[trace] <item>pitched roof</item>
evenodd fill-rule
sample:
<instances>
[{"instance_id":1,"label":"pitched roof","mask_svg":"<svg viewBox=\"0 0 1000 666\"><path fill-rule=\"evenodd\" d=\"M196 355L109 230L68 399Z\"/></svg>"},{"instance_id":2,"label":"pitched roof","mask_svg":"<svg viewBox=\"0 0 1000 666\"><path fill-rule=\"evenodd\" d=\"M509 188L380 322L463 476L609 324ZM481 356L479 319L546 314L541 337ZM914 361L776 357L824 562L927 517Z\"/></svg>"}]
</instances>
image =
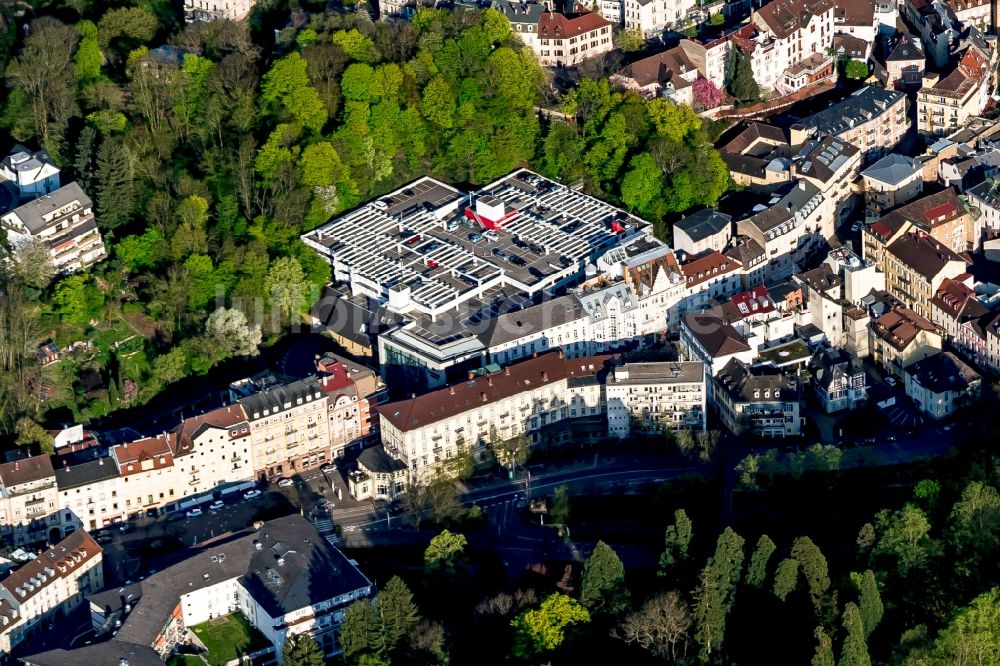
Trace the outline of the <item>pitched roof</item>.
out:
<instances>
[{"instance_id":1,"label":"pitched roof","mask_svg":"<svg viewBox=\"0 0 1000 666\"><path fill-rule=\"evenodd\" d=\"M922 167L913 157L892 153L882 158L860 173L864 177L879 181L888 185L898 185L915 174L922 173Z\"/></svg>"},{"instance_id":2,"label":"pitched roof","mask_svg":"<svg viewBox=\"0 0 1000 666\"><path fill-rule=\"evenodd\" d=\"M875 25L874 17L875 15L875 7L872 0L836 0L834 12L834 21L837 26L871 27Z\"/></svg>"},{"instance_id":3,"label":"pitched roof","mask_svg":"<svg viewBox=\"0 0 1000 666\"><path fill-rule=\"evenodd\" d=\"M905 94L898 91L885 89L879 86L870 85L857 91L843 100L825 109L798 121L793 127L808 128L825 135L836 135L849 130L856 126L879 116L891 109L896 103L905 98Z\"/></svg>"},{"instance_id":4,"label":"pitched roof","mask_svg":"<svg viewBox=\"0 0 1000 666\"><path fill-rule=\"evenodd\" d=\"M0 464L0 480L6 488L41 480L47 478L54 477L54 471L50 457L46 455L34 456L8 463Z\"/></svg>"},{"instance_id":5,"label":"pitched roof","mask_svg":"<svg viewBox=\"0 0 1000 666\"><path fill-rule=\"evenodd\" d=\"M565 39L582 35L603 28L611 26L610 22L594 12L585 11L577 14L567 14L551 12L542 13L538 21L538 35L542 38L560 38Z\"/></svg>"},{"instance_id":6,"label":"pitched roof","mask_svg":"<svg viewBox=\"0 0 1000 666\"><path fill-rule=\"evenodd\" d=\"M366 448L358 455L357 462L359 466L364 468L368 473L390 473L406 469L406 464L402 461L392 457L385 450L382 444L380 443L374 446Z\"/></svg>"},{"instance_id":7,"label":"pitched roof","mask_svg":"<svg viewBox=\"0 0 1000 666\"><path fill-rule=\"evenodd\" d=\"M72 182L48 194L39 197L14 209L10 214L15 215L32 234L36 234L48 227L51 223L44 221L44 217L76 201L84 208L92 206L92 202L76 182Z\"/></svg>"},{"instance_id":8,"label":"pitched roof","mask_svg":"<svg viewBox=\"0 0 1000 666\"><path fill-rule=\"evenodd\" d=\"M76 464L67 464L54 472L58 489L61 491L73 488L83 487L120 476L116 463L111 458L102 457L96 460L92 460Z\"/></svg>"},{"instance_id":9,"label":"pitched roof","mask_svg":"<svg viewBox=\"0 0 1000 666\"><path fill-rule=\"evenodd\" d=\"M687 288L691 288L717 277L740 270L741 266L736 260L715 250L711 250L694 259L682 265L681 269L686 279Z\"/></svg>"},{"instance_id":10,"label":"pitched roof","mask_svg":"<svg viewBox=\"0 0 1000 666\"><path fill-rule=\"evenodd\" d=\"M717 314L708 312L704 313L690 313L684 316L683 325L692 335L712 358L718 358L737 353L751 351L751 347L743 336L732 326L721 319Z\"/></svg>"},{"instance_id":11,"label":"pitched roof","mask_svg":"<svg viewBox=\"0 0 1000 666\"><path fill-rule=\"evenodd\" d=\"M808 26L813 17L830 11L834 6L833 0L775 0L766 4L757 11L757 15L777 38L782 39L786 38L799 30Z\"/></svg>"},{"instance_id":12,"label":"pitched roof","mask_svg":"<svg viewBox=\"0 0 1000 666\"><path fill-rule=\"evenodd\" d=\"M635 362L616 367L607 380L609 385L632 385L692 383L705 382L705 364L699 361L689 361L683 362L669 361L667 362Z\"/></svg>"},{"instance_id":13,"label":"pitched roof","mask_svg":"<svg viewBox=\"0 0 1000 666\"><path fill-rule=\"evenodd\" d=\"M828 135L821 140L807 143L805 148L798 157L797 173L803 176L812 178L826 185L836 177L845 177L841 170L862 152L851 143Z\"/></svg>"},{"instance_id":14,"label":"pitched roof","mask_svg":"<svg viewBox=\"0 0 1000 666\"><path fill-rule=\"evenodd\" d=\"M869 43L861 38L846 34L838 34L834 36L834 48L838 55L840 55L855 59L863 59L867 55L869 48Z\"/></svg>"},{"instance_id":15,"label":"pitched roof","mask_svg":"<svg viewBox=\"0 0 1000 666\"><path fill-rule=\"evenodd\" d=\"M730 396L734 402L761 403L776 401L789 402L797 400L799 396L798 383L794 376L782 372L772 366L760 366L754 367L734 357L716 375L717 382Z\"/></svg>"},{"instance_id":16,"label":"pitched roof","mask_svg":"<svg viewBox=\"0 0 1000 666\"><path fill-rule=\"evenodd\" d=\"M976 294L972 289L962 282L948 278L943 281L931 302L935 306L954 319L963 321L979 318L990 313L989 309L976 298Z\"/></svg>"},{"instance_id":17,"label":"pitched roof","mask_svg":"<svg viewBox=\"0 0 1000 666\"><path fill-rule=\"evenodd\" d=\"M633 80L641 87L645 87L654 83L663 82L670 78L670 74L682 74L692 72L697 72L697 67L690 59L682 48L678 46L668 50L637 61L628 66L625 71L625 75Z\"/></svg>"},{"instance_id":18,"label":"pitched roof","mask_svg":"<svg viewBox=\"0 0 1000 666\"><path fill-rule=\"evenodd\" d=\"M682 230L693 241L697 242L708 238L732 226L732 217L713 208L704 208L681 219L674 223L674 228Z\"/></svg>"},{"instance_id":19,"label":"pitched roof","mask_svg":"<svg viewBox=\"0 0 1000 666\"><path fill-rule=\"evenodd\" d=\"M608 369L612 356L606 355L569 359L560 351L552 351L505 367L502 371L479 377L412 398L383 405L377 408L383 423L388 422L401 431L411 431L465 412L478 406L503 399L566 379L577 378L590 378L601 382Z\"/></svg>"},{"instance_id":20,"label":"pitched roof","mask_svg":"<svg viewBox=\"0 0 1000 666\"><path fill-rule=\"evenodd\" d=\"M967 390L974 383L981 380L980 374L974 369L951 352L941 352L917 361L905 368L905 372L909 375L911 379L925 389L935 393L960 392Z\"/></svg>"},{"instance_id":21,"label":"pitched roof","mask_svg":"<svg viewBox=\"0 0 1000 666\"><path fill-rule=\"evenodd\" d=\"M931 89L920 92L957 99L962 99L973 91L990 73L990 64L976 49L967 49L955 69L945 77L938 81Z\"/></svg>"},{"instance_id":22,"label":"pitched roof","mask_svg":"<svg viewBox=\"0 0 1000 666\"><path fill-rule=\"evenodd\" d=\"M893 61L897 62L924 61L925 57L919 39L908 33L902 33L886 59L887 62Z\"/></svg>"},{"instance_id":23,"label":"pitched roof","mask_svg":"<svg viewBox=\"0 0 1000 666\"><path fill-rule=\"evenodd\" d=\"M964 259L949 248L922 231L911 231L892 242L887 248L888 252L905 265L927 279L934 279L948 263L954 261L965 263Z\"/></svg>"},{"instance_id":24,"label":"pitched roof","mask_svg":"<svg viewBox=\"0 0 1000 666\"><path fill-rule=\"evenodd\" d=\"M897 350L902 351L914 341L921 331L932 332L937 330L934 324L908 308L896 306L876 319L872 326L873 334L884 340Z\"/></svg>"},{"instance_id":25,"label":"pitched roof","mask_svg":"<svg viewBox=\"0 0 1000 666\"><path fill-rule=\"evenodd\" d=\"M319 400L324 397L316 377L312 376L297 381L268 388L239 400L248 421L252 422L280 412L295 405Z\"/></svg>"},{"instance_id":26,"label":"pitched roof","mask_svg":"<svg viewBox=\"0 0 1000 666\"><path fill-rule=\"evenodd\" d=\"M173 465L173 441L176 436L173 432L129 442L112 447L112 451L117 461L121 475L126 476L150 470L162 469Z\"/></svg>"},{"instance_id":27,"label":"pitched roof","mask_svg":"<svg viewBox=\"0 0 1000 666\"><path fill-rule=\"evenodd\" d=\"M194 451L194 439L209 429L229 430L235 426L247 426L247 419L241 404L237 404L224 407L199 415L184 419L175 431L176 436L171 441L173 453L177 456L185 455ZM247 428L243 428L243 436L248 435Z\"/></svg>"},{"instance_id":28,"label":"pitched roof","mask_svg":"<svg viewBox=\"0 0 1000 666\"><path fill-rule=\"evenodd\" d=\"M0 582L12 598L22 604L48 587L55 578L75 578L84 564L103 552L101 548L85 530L80 529L73 532L61 541L14 571Z\"/></svg>"}]
</instances>

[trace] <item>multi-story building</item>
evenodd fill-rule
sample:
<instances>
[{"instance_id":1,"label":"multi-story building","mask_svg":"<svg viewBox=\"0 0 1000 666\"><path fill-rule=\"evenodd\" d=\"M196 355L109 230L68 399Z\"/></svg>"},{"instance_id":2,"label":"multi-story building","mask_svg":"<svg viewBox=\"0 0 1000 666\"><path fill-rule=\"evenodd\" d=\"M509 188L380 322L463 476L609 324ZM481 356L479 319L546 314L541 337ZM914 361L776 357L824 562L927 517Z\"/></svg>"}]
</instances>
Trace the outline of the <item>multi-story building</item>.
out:
<instances>
[{"instance_id":1,"label":"multi-story building","mask_svg":"<svg viewBox=\"0 0 1000 666\"><path fill-rule=\"evenodd\" d=\"M52 650L24 657L23 662L35 666L51 666L69 664L152 664L165 662L178 648L193 645L192 627L238 612L267 641L266 646L254 655L255 660L272 661L280 657L286 641L293 636L308 635L315 639L326 656L334 656L343 651L337 636L346 608L357 600L374 596L375 586L351 561L325 540L305 518L296 514L265 522L209 543L179 562L147 577L132 588L116 588L88 596L93 625L99 635L80 648Z\"/></svg>"},{"instance_id":2,"label":"multi-story building","mask_svg":"<svg viewBox=\"0 0 1000 666\"><path fill-rule=\"evenodd\" d=\"M932 301L945 279L957 277L967 270L966 260L922 231L915 231L903 235L888 246L883 263L879 266L885 274L886 290L926 320L932 317Z\"/></svg>"},{"instance_id":3,"label":"multi-story building","mask_svg":"<svg viewBox=\"0 0 1000 666\"><path fill-rule=\"evenodd\" d=\"M988 0L943 0L959 22L964 27L974 26L984 32L992 28L993 14L992 3Z\"/></svg>"},{"instance_id":4,"label":"multi-story building","mask_svg":"<svg viewBox=\"0 0 1000 666\"><path fill-rule=\"evenodd\" d=\"M914 200L891 212L866 228L862 240L865 257L880 262L886 247L905 235L918 232L945 246L955 254L977 249L982 234L981 225L963 200L950 187Z\"/></svg>"},{"instance_id":5,"label":"multi-story building","mask_svg":"<svg viewBox=\"0 0 1000 666\"><path fill-rule=\"evenodd\" d=\"M903 376L906 393L914 402L922 412L936 419L943 419L953 414L956 409L973 404L978 400L981 391L982 377L973 368L951 352L939 352L916 361L904 369Z\"/></svg>"},{"instance_id":6,"label":"multi-story building","mask_svg":"<svg viewBox=\"0 0 1000 666\"><path fill-rule=\"evenodd\" d=\"M970 117L979 115L985 108L988 101L993 79L992 63L976 49L969 48L956 66L946 77L938 79L937 75L925 75L923 86L917 93L917 126L920 133L928 135L940 135L949 133L963 126Z\"/></svg>"},{"instance_id":7,"label":"multi-story building","mask_svg":"<svg viewBox=\"0 0 1000 666\"><path fill-rule=\"evenodd\" d=\"M673 245L676 252L684 252L694 257L708 250L724 251L732 238L733 230L732 217L711 208L707 208L686 216L673 224Z\"/></svg>"},{"instance_id":8,"label":"multi-story building","mask_svg":"<svg viewBox=\"0 0 1000 666\"><path fill-rule=\"evenodd\" d=\"M719 314L712 312L705 313L692 313L685 316L682 321L679 344L682 359L702 362L705 366L707 375L712 376L717 373L733 358L749 364L755 356L756 352L738 330L723 320ZM709 383L708 392L711 400L712 384Z\"/></svg>"},{"instance_id":9,"label":"multi-story building","mask_svg":"<svg viewBox=\"0 0 1000 666\"><path fill-rule=\"evenodd\" d=\"M606 397L609 436L621 438L640 433L653 434L679 430L704 431L706 426L706 384L705 365L700 362L648 362L644 363L629 363L615 368L607 378Z\"/></svg>"},{"instance_id":10,"label":"multi-story building","mask_svg":"<svg viewBox=\"0 0 1000 666\"><path fill-rule=\"evenodd\" d=\"M877 86L868 86L859 90L843 100L823 110L796 122L790 129L790 142L794 145L801 143L811 136L832 136L851 143L862 151L865 160L871 161L891 151L904 137L910 124L906 111L906 95L899 91L887 90Z\"/></svg>"},{"instance_id":11,"label":"multi-story building","mask_svg":"<svg viewBox=\"0 0 1000 666\"><path fill-rule=\"evenodd\" d=\"M813 385L818 400L825 413L830 414L845 410L853 410L867 399L866 373L853 356L843 349L825 349L814 356L811 363L811 373L813 377Z\"/></svg>"},{"instance_id":12,"label":"multi-story building","mask_svg":"<svg viewBox=\"0 0 1000 666\"><path fill-rule=\"evenodd\" d=\"M51 621L64 619L82 604L85 596L103 587L103 550L84 530L78 530L0 580L0 658L8 657L13 649L28 639L41 636L51 629Z\"/></svg>"},{"instance_id":13,"label":"multi-story building","mask_svg":"<svg viewBox=\"0 0 1000 666\"><path fill-rule=\"evenodd\" d=\"M113 458L103 456L78 462L63 458L63 464L54 470L60 502L61 525L64 535L79 529L93 531L127 518L123 489L124 483Z\"/></svg>"},{"instance_id":14,"label":"multi-story building","mask_svg":"<svg viewBox=\"0 0 1000 666\"><path fill-rule=\"evenodd\" d=\"M54 470L50 458L44 455L25 458L0 465L0 528L6 540L18 545L49 539L56 541L61 535L58 512L59 497Z\"/></svg>"},{"instance_id":15,"label":"multi-story building","mask_svg":"<svg viewBox=\"0 0 1000 666\"><path fill-rule=\"evenodd\" d=\"M690 60L682 47L678 46L668 50L637 61L629 65L620 73L610 76L611 82L627 90L633 90L648 98L665 97L679 104L693 105L694 101L692 84L699 78L699 72L695 64Z\"/></svg>"},{"instance_id":16,"label":"multi-story building","mask_svg":"<svg viewBox=\"0 0 1000 666\"><path fill-rule=\"evenodd\" d=\"M225 483L250 480L254 478L250 425L241 405L236 404L184 419L170 438L174 459L175 473L181 485L177 495L184 496L201 494Z\"/></svg>"},{"instance_id":17,"label":"multi-story building","mask_svg":"<svg viewBox=\"0 0 1000 666\"><path fill-rule=\"evenodd\" d=\"M890 372L900 374L912 362L941 350L942 346L942 336L939 329L931 322L908 308L896 306L874 320L871 326L871 335L870 348L873 361L880 364Z\"/></svg>"},{"instance_id":18,"label":"multi-story building","mask_svg":"<svg viewBox=\"0 0 1000 666\"><path fill-rule=\"evenodd\" d=\"M161 435L113 446L111 450L111 455L117 466L121 477L124 500L124 507L129 516L146 511L158 512L161 507L182 497L187 484L174 460L173 446L174 433L166 433Z\"/></svg>"},{"instance_id":19,"label":"multi-story building","mask_svg":"<svg viewBox=\"0 0 1000 666\"><path fill-rule=\"evenodd\" d=\"M680 266L684 276L684 287L681 297L668 311L670 330L676 330L684 316L689 313L700 312L722 300L728 299L742 289L743 268L738 261L717 251L710 250Z\"/></svg>"},{"instance_id":20,"label":"multi-story building","mask_svg":"<svg viewBox=\"0 0 1000 666\"><path fill-rule=\"evenodd\" d=\"M332 460L330 429L330 404L316 376L294 382L265 388L239 401L249 427L253 470L256 477L267 479L292 475L322 466Z\"/></svg>"},{"instance_id":21,"label":"multi-story building","mask_svg":"<svg viewBox=\"0 0 1000 666\"><path fill-rule=\"evenodd\" d=\"M512 33L518 37L524 45L530 48L537 53L538 43L538 28L540 17L547 9L545 5L541 4L520 2L515 0L494 0L493 8L503 13L510 23ZM382 11L383 16L397 13L400 5L404 4L409 0L380 0L380 5L390 5Z\"/></svg>"},{"instance_id":22,"label":"multi-story building","mask_svg":"<svg viewBox=\"0 0 1000 666\"><path fill-rule=\"evenodd\" d=\"M844 303L842 299L843 279L825 262L821 266L796 276L796 281L800 282L806 295L809 317L809 322L822 331L831 346L840 347L844 345L844 322L843 317Z\"/></svg>"},{"instance_id":23,"label":"multi-story building","mask_svg":"<svg viewBox=\"0 0 1000 666\"><path fill-rule=\"evenodd\" d=\"M907 33L901 33L893 39L888 47L885 61L877 71L884 87L907 92L918 90L922 86L926 63L922 43L919 39Z\"/></svg>"},{"instance_id":24,"label":"multi-story building","mask_svg":"<svg viewBox=\"0 0 1000 666\"><path fill-rule=\"evenodd\" d=\"M492 438L507 441L524 436L533 444L541 441L543 431L552 426L580 419L600 422L599 430L606 434L603 382L610 369L611 356L600 356L569 359L560 351L546 353L485 375L471 376L467 381L408 399L379 406L382 442L389 455L404 462L409 470L411 482L426 481L461 453L471 452L476 463L488 462L493 454L488 449ZM571 432L563 431L560 436L565 442L571 438Z\"/></svg>"},{"instance_id":25,"label":"multi-story building","mask_svg":"<svg viewBox=\"0 0 1000 666\"><path fill-rule=\"evenodd\" d=\"M734 357L715 376L715 388L712 393L712 405L727 428L736 435L746 434L766 438L781 438L799 435L801 431L800 402L801 398L797 378L772 367L764 366L753 367Z\"/></svg>"},{"instance_id":26,"label":"multi-story building","mask_svg":"<svg viewBox=\"0 0 1000 666\"><path fill-rule=\"evenodd\" d=\"M0 162L0 190L7 190L9 197L5 203L4 194L0 193L0 210L15 206L19 203L51 193L60 187L60 171L45 150L31 151L18 143Z\"/></svg>"},{"instance_id":27,"label":"multi-story building","mask_svg":"<svg viewBox=\"0 0 1000 666\"><path fill-rule=\"evenodd\" d=\"M696 7L694 0L622 0L623 20L625 29L637 31L645 37L655 36L666 28L672 26L687 17L688 13Z\"/></svg>"},{"instance_id":28,"label":"multi-story building","mask_svg":"<svg viewBox=\"0 0 1000 666\"><path fill-rule=\"evenodd\" d=\"M803 179L775 193L768 208L737 222L737 233L752 239L763 248L767 259L765 270L765 281L772 281L787 277L796 271L800 262L825 244L826 238L832 235L835 224L831 203L813 183Z\"/></svg>"},{"instance_id":29,"label":"multi-story building","mask_svg":"<svg viewBox=\"0 0 1000 666\"><path fill-rule=\"evenodd\" d=\"M808 85L835 75L835 63L829 52L835 33L835 3L831 0L808 0L802 3L791 0L773 0L751 14L748 30L738 37L737 47L750 53L754 76L760 86L787 94Z\"/></svg>"},{"instance_id":30,"label":"multi-story building","mask_svg":"<svg viewBox=\"0 0 1000 666\"><path fill-rule=\"evenodd\" d=\"M874 43L878 34L878 20L876 16L876 10L874 0L836 0L834 16L834 28L837 35L847 35L862 41L870 45Z\"/></svg>"},{"instance_id":31,"label":"multi-story building","mask_svg":"<svg viewBox=\"0 0 1000 666\"><path fill-rule=\"evenodd\" d=\"M598 14L578 8L576 13L568 14L545 11L539 16L537 29L538 39L535 52L540 64L545 67L574 66L590 58L602 55L613 50L611 23Z\"/></svg>"},{"instance_id":32,"label":"multi-story building","mask_svg":"<svg viewBox=\"0 0 1000 666\"><path fill-rule=\"evenodd\" d=\"M228 20L236 22L241 21L248 16L254 4L252 0L184 0L184 14L186 23L216 21Z\"/></svg>"},{"instance_id":33,"label":"multi-story building","mask_svg":"<svg viewBox=\"0 0 1000 666\"><path fill-rule=\"evenodd\" d=\"M868 221L873 222L881 216L883 211L890 209L914 199L923 192L923 175L922 166L913 158L892 152L861 172L862 183L865 199L865 214Z\"/></svg>"},{"instance_id":34,"label":"multi-story building","mask_svg":"<svg viewBox=\"0 0 1000 666\"><path fill-rule=\"evenodd\" d=\"M1000 234L1000 179L994 177L967 189L965 193L970 206L976 210L974 247L980 247L984 239L982 234L986 232L995 235Z\"/></svg>"},{"instance_id":35,"label":"multi-story building","mask_svg":"<svg viewBox=\"0 0 1000 666\"><path fill-rule=\"evenodd\" d=\"M48 248L54 268L61 273L70 273L90 266L106 257L106 251L94 217L92 202L76 183L70 183L51 192L40 196L0 216L0 225L7 236L7 241L14 247L32 241L38 241Z\"/></svg>"},{"instance_id":36,"label":"multi-story building","mask_svg":"<svg viewBox=\"0 0 1000 666\"><path fill-rule=\"evenodd\" d=\"M420 391L457 380L489 363L489 348L483 340L497 316L535 306L549 295L586 280L586 268L610 252L632 258L669 249L651 235L647 223L603 202L525 170L519 170L469 195L427 177L336 218L303 236L303 240L331 263L334 281L340 284L342 295L330 308L374 300L398 321L377 334L382 376L387 386ZM369 322L350 319L337 325L369 326Z\"/></svg>"},{"instance_id":37,"label":"multi-story building","mask_svg":"<svg viewBox=\"0 0 1000 666\"><path fill-rule=\"evenodd\" d=\"M969 284L972 280L972 275L963 275L956 279L945 279L931 302L931 320L942 329L945 336L956 349L975 362L985 367L993 366L989 355L988 332L996 316L981 300Z\"/></svg>"},{"instance_id":38,"label":"multi-story building","mask_svg":"<svg viewBox=\"0 0 1000 666\"><path fill-rule=\"evenodd\" d=\"M360 501L366 499L391 500L397 498L406 488L408 473L405 463L387 454L381 443L364 449L358 456L356 461L357 467L348 474L348 485L351 496Z\"/></svg>"}]
</instances>

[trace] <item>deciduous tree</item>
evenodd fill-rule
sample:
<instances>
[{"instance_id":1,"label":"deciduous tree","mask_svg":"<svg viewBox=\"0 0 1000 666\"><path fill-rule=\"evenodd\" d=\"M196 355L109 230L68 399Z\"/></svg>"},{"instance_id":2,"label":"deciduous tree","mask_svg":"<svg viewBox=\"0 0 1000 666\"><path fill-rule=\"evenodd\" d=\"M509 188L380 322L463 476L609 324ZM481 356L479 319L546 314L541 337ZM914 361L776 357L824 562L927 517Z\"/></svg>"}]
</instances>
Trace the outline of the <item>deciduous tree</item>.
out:
<instances>
[{"instance_id":1,"label":"deciduous tree","mask_svg":"<svg viewBox=\"0 0 1000 666\"><path fill-rule=\"evenodd\" d=\"M678 591L671 591L658 594L644 603L640 610L628 615L612 634L628 643L635 643L656 657L676 660L678 656L678 648L684 654L688 638L688 634L692 621L688 607Z\"/></svg>"},{"instance_id":2,"label":"deciduous tree","mask_svg":"<svg viewBox=\"0 0 1000 666\"><path fill-rule=\"evenodd\" d=\"M449 530L444 530L431 539L424 553L424 562L426 570L433 573L454 573L467 544L467 540L464 535L450 532Z\"/></svg>"},{"instance_id":3,"label":"deciduous tree","mask_svg":"<svg viewBox=\"0 0 1000 666\"><path fill-rule=\"evenodd\" d=\"M562 594L552 594L544 599L538 609L524 611L511 622L515 632L514 655L520 658L529 658L558 648L565 641L566 630L575 625L590 622L590 614L578 601Z\"/></svg>"}]
</instances>

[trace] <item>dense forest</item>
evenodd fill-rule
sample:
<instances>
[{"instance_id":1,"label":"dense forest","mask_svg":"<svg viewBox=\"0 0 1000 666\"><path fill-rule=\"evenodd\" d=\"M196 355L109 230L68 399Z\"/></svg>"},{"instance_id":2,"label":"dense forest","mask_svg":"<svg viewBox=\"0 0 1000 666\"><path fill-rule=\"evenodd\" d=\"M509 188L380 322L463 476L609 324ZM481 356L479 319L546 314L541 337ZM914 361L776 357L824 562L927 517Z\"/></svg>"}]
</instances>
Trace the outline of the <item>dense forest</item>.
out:
<instances>
[{"instance_id":1,"label":"dense forest","mask_svg":"<svg viewBox=\"0 0 1000 666\"><path fill-rule=\"evenodd\" d=\"M204 373L225 358L254 353L259 344L273 342L299 317L329 278L327 265L297 239L336 213L428 172L453 183L483 184L525 164L567 182L582 179L590 192L620 203L658 223L664 236L663 216L715 201L728 187L727 169L710 146L699 118L688 108L614 92L605 81L586 80L563 97L554 92L532 55L511 33L508 21L499 12L419 10L411 22L372 22L366 13L313 13L273 5L260 9L248 24L209 23L180 27L167 2L138 2L119 7L79 0L35 7L34 17L5 8L4 81L0 125L14 141L46 149L63 171L63 182L75 179L92 198L110 257L86 273L56 279L42 254L25 245L6 264L2 344L0 428L22 444L45 441L35 425L56 409L80 422L98 418L125 404L141 404L181 377ZM38 343L50 340L61 350L75 344L79 352L43 372L33 357ZM579 121L574 124L545 122L535 108L544 99L554 100Z\"/></svg>"}]
</instances>

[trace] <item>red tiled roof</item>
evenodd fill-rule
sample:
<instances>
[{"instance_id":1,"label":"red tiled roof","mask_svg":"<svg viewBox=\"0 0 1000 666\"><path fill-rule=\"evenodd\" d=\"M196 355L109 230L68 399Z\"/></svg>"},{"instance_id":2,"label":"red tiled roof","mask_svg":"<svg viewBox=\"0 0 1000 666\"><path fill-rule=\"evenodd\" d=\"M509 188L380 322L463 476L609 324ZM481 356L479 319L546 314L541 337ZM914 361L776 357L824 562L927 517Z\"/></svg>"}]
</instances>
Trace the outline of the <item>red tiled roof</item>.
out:
<instances>
[{"instance_id":1,"label":"red tiled roof","mask_svg":"<svg viewBox=\"0 0 1000 666\"><path fill-rule=\"evenodd\" d=\"M686 278L686 285L690 288L698 285L711 279L741 269L741 263L717 251L713 250L680 266Z\"/></svg>"},{"instance_id":2,"label":"red tiled roof","mask_svg":"<svg viewBox=\"0 0 1000 666\"><path fill-rule=\"evenodd\" d=\"M579 36L611 25L607 20L592 11L569 15L552 12L544 12L540 17L538 23L538 35L543 38L566 38Z\"/></svg>"},{"instance_id":3,"label":"red tiled roof","mask_svg":"<svg viewBox=\"0 0 1000 666\"><path fill-rule=\"evenodd\" d=\"M416 397L379 406L377 410L383 420L388 422L401 431L410 431L457 415L483 404L499 400L571 377L596 377L605 371L614 356L608 355L569 359L563 357L562 352L554 351L505 367L502 371L479 377Z\"/></svg>"},{"instance_id":4,"label":"red tiled roof","mask_svg":"<svg viewBox=\"0 0 1000 666\"><path fill-rule=\"evenodd\" d=\"M85 530L77 530L55 545L14 571L4 579L0 583L14 599L21 603L33 597L47 587L49 583L57 577L64 578L76 576L82 565L101 553L102 549Z\"/></svg>"},{"instance_id":5,"label":"red tiled roof","mask_svg":"<svg viewBox=\"0 0 1000 666\"><path fill-rule=\"evenodd\" d=\"M779 39L783 39L809 25L810 21L817 15L826 13L834 7L833 0L775 0L766 4L757 11L757 15L762 19L772 33Z\"/></svg>"},{"instance_id":6,"label":"red tiled roof","mask_svg":"<svg viewBox=\"0 0 1000 666\"><path fill-rule=\"evenodd\" d=\"M936 331L935 325L908 308L897 306L877 319L873 327L873 333L883 339L896 349L902 351L916 338L920 331Z\"/></svg>"},{"instance_id":7,"label":"red tiled roof","mask_svg":"<svg viewBox=\"0 0 1000 666\"><path fill-rule=\"evenodd\" d=\"M207 429L212 428L223 430L227 430L235 426L247 424L247 419L241 404L237 404L214 410L201 415L195 416L185 419L175 431L176 435L170 442L174 454L178 456L192 453L194 446L193 440ZM246 430L242 435L246 436L250 433Z\"/></svg>"},{"instance_id":8,"label":"red tiled roof","mask_svg":"<svg viewBox=\"0 0 1000 666\"><path fill-rule=\"evenodd\" d=\"M173 439L177 436L173 433L167 433L155 437L147 438L115 446L112 450L118 462L120 474L126 476L144 471L141 463L148 461L152 462L150 469L162 469L173 465Z\"/></svg>"}]
</instances>

